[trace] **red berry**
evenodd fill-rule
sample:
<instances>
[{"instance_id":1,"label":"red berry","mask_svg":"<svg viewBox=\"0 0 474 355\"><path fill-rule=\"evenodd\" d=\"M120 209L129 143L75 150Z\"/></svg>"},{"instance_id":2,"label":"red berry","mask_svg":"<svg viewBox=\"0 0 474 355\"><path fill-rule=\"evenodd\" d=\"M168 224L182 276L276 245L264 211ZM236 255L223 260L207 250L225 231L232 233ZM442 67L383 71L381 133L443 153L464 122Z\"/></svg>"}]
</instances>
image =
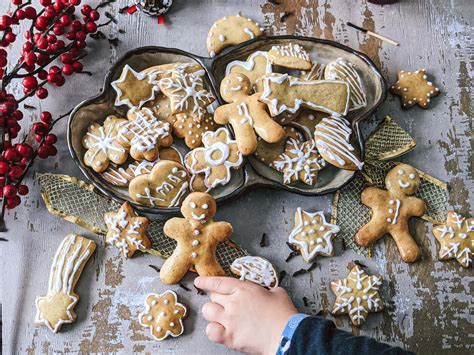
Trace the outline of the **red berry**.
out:
<instances>
[{"instance_id":1,"label":"red berry","mask_svg":"<svg viewBox=\"0 0 474 355\"><path fill-rule=\"evenodd\" d=\"M42 87L36 90L36 96L40 99L44 99L48 97L48 90Z\"/></svg>"},{"instance_id":2,"label":"red berry","mask_svg":"<svg viewBox=\"0 0 474 355\"><path fill-rule=\"evenodd\" d=\"M36 134L35 137L35 141L39 143L40 142L42 141L43 137L40 135Z\"/></svg>"},{"instance_id":3,"label":"red berry","mask_svg":"<svg viewBox=\"0 0 474 355\"><path fill-rule=\"evenodd\" d=\"M74 69L72 64L66 64L62 67L62 71L64 75L70 75L74 73Z\"/></svg>"},{"instance_id":4,"label":"red berry","mask_svg":"<svg viewBox=\"0 0 474 355\"><path fill-rule=\"evenodd\" d=\"M38 78L42 80L46 80L47 78L48 73L47 72L46 70L40 70L38 73Z\"/></svg>"},{"instance_id":5,"label":"red berry","mask_svg":"<svg viewBox=\"0 0 474 355\"><path fill-rule=\"evenodd\" d=\"M44 159L48 158L49 154L49 151L47 147L41 146L40 146L37 151L37 154L39 158Z\"/></svg>"},{"instance_id":6,"label":"red berry","mask_svg":"<svg viewBox=\"0 0 474 355\"><path fill-rule=\"evenodd\" d=\"M70 31L66 34L66 38L71 41L75 40L76 38L76 33L74 31Z\"/></svg>"},{"instance_id":7,"label":"red berry","mask_svg":"<svg viewBox=\"0 0 474 355\"><path fill-rule=\"evenodd\" d=\"M0 30L2 31L10 27L12 23L11 17L6 15L2 15L4 16L0 16Z\"/></svg>"},{"instance_id":8,"label":"red berry","mask_svg":"<svg viewBox=\"0 0 474 355\"><path fill-rule=\"evenodd\" d=\"M76 6L80 5L81 1L82 0L69 0L69 3L74 6Z\"/></svg>"},{"instance_id":9,"label":"red berry","mask_svg":"<svg viewBox=\"0 0 474 355\"><path fill-rule=\"evenodd\" d=\"M28 76L28 77L23 78L22 83L25 88L30 89L34 89L37 85L38 83L36 77L32 76Z\"/></svg>"},{"instance_id":10,"label":"red berry","mask_svg":"<svg viewBox=\"0 0 474 355\"><path fill-rule=\"evenodd\" d=\"M10 147L10 148L5 149L4 154L4 158L8 161L14 161L18 159L19 157L19 156L15 148Z\"/></svg>"},{"instance_id":11,"label":"red berry","mask_svg":"<svg viewBox=\"0 0 474 355\"><path fill-rule=\"evenodd\" d=\"M57 74L62 70L57 66L51 66L49 69L49 73L52 74Z\"/></svg>"},{"instance_id":12,"label":"red berry","mask_svg":"<svg viewBox=\"0 0 474 355\"><path fill-rule=\"evenodd\" d=\"M23 144L19 144L16 148L17 152L23 157L29 158L33 153L33 148L29 145L25 143L21 143Z\"/></svg>"},{"instance_id":13,"label":"red berry","mask_svg":"<svg viewBox=\"0 0 474 355\"><path fill-rule=\"evenodd\" d=\"M92 10L92 7L90 5L84 4L86 5L83 5L81 9L81 13L85 16L88 16Z\"/></svg>"},{"instance_id":14,"label":"red berry","mask_svg":"<svg viewBox=\"0 0 474 355\"><path fill-rule=\"evenodd\" d=\"M12 0L12 4L18 6L22 4L22 0Z\"/></svg>"},{"instance_id":15,"label":"red berry","mask_svg":"<svg viewBox=\"0 0 474 355\"><path fill-rule=\"evenodd\" d=\"M55 43L57 50L59 50L65 47L65 45L64 41L60 40L59 40Z\"/></svg>"},{"instance_id":16,"label":"red berry","mask_svg":"<svg viewBox=\"0 0 474 355\"><path fill-rule=\"evenodd\" d=\"M7 198L12 198L16 196L17 194L17 189L14 185L10 184L8 184L3 187L3 195Z\"/></svg>"},{"instance_id":17,"label":"red berry","mask_svg":"<svg viewBox=\"0 0 474 355\"><path fill-rule=\"evenodd\" d=\"M77 33L76 31L76 36L75 36L78 41L84 41L86 38L87 34L83 31L78 31Z\"/></svg>"},{"instance_id":18,"label":"red berry","mask_svg":"<svg viewBox=\"0 0 474 355\"><path fill-rule=\"evenodd\" d=\"M6 207L8 209L13 209L18 206L21 202L21 200L19 196L15 196L12 198L7 198L7 202Z\"/></svg>"},{"instance_id":19,"label":"red berry","mask_svg":"<svg viewBox=\"0 0 474 355\"><path fill-rule=\"evenodd\" d=\"M54 5L53 6L55 10L55 11L60 12L63 8L64 6L62 2L58 0L54 3Z\"/></svg>"},{"instance_id":20,"label":"red berry","mask_svg":"<svg viewBox=\"0 0 474 355\"><path fill-rule=\"evenodd\" d=\"M86 42L84 41L76 41L76 48L82 49L86 47Z\"/></svg>"},{"instance_id":21,"label":"red berry","mask_svg":"<svg viewBox=\"0 0 474 355\"><path fill-rule=\"evenodd\" d=\"M47 73L47 78L45 79L49 82L47 83L55 83L57 75L58 74L50 73L48 75Z\"/></svg>"},{"instance_id":22,"label":"red berry","mask_svg":"<svg viewBox=\"0 0 474 355\"><path fill-rule=\"evenodd\" d=\"M48 42L46 38L40 38L37 43L38 48L43 50L47 49L48 45Z\"/></svg>"},{"instance_id":23,"label":"red berry","mask_svg":"<svg viewBox=\"0 0 474 355\"><path fill-rule=\"evenodd\" d=\"M16 12L16 17L18 20L22 20L26 18L26 14L25 13L22 9L18 9Z\"/></svg>"},{"instance_id":24,"label":"red berry","mask_svg":"<svg viewBox=\"0 0 474 355\"><path fill-rule=\"evenodd\" d=\"M83 65L79 61L75 61L72 65L73 65L74 72L76 72L77 73L82 71L83 69Z\"/></svg>"},{"instance_id":25,"label":"red berry","mask_svg":"<svg viewBox=\"0 0 474 355\"><path fill-rule=\"evenodd\" d=\"M32 125L32 131L37 135L44 136L48 133L49 129L47 125L41 122L37 122Z\"/></svg>"},{"instance_id":26,"label":"red berry","mask_svg":"<svg viewBox=\"0 0 474 355\"><path fill-rule=\"evenodd\" d=\"M0 187L1 187L5 186L6 180L6 178L2 176L1 178L0 176ZM3 195L3 189L0 189L0 197L4 196Z\"/></svg>"},{"instance_id":27,"label":"red berry","mask_svg":"<svg viewBox=\"0 0 474 355\"><path fill-rule=\"evenodd\" d=\"M29 52L34 49L34 44L28 41L29 42L25 42L22 46L23 53L24 52Z\"/></svg>"},{"instance_id":28,"label":"red berry","mask_svg":"<svg viewBox=\"0 0 474 355\"><path fill-rule=\"evenodd\" d=\"M27 186L22 184L23 185L19 185L17 190L18 190L19 195L20 195L24 196L28 194L29 190Z\"/></svg>"},{"instance_id":29,"label":"red berry","mask_svg":"<svg viewBox=\"0 0 474 355\"><path fill-rule=\"evenodd\" d=\"M51 0L41 0L39 1L42 6L45 7L50 5L51 4Z\"/></svg>"},{"instance_id":30,"label":"red berry","mask_svg":"<svg viewBox=\"0 0 474 355\"><path fill-rule=\"evenodd\" d=\"M3 116L8 116L15 110L15 106L13 102L7 101L3 101L5 102L0 103L0 114L5 115Z\"/></svg>"},{"instance_id":31,"label":"red berry","mask_svg":"<svg viewBox=\"0 0 474 355\"><path fill-rule=\"evenodd\" d=\"M5 161L0 161L0 175L6 175L9 171L10 170L9 163Z\"/></svg>"},{"instance_id":32,"label":"red berry","mask_svg":"<svg viewBox=\"0 0 474 355\"><path fill-rule=\"evenodd\" d=\"M49 44L50 43L55 43L57 41L57 37L53 34L48 34L46 38Z\"/></svg>"},{"instance_id":33,"label":"red berry","mask_svg":"<svg viewBox=\"0 0 474 355\"><path fill-rule=\"evenodd\" d=\"M62 63L67 64L72 64L73 60L73 58L70 53L62 53L59 58Z\"/></svg>"},{"instance_id":34,"label":"red berry","mask_svg":"<svg viewBox=\"0 0 474 355\"><path fill-rule=\"evenodd\" d=\"M11 141L6 141L3 143L3 147L6 148L4 149L12 147Z\"/></svg>"},{"instance_id":35,"label":"red berry","mask_svg":"<svg viewBox=\"0 0 474 355\"><path fill-rule=\"evenodd\" d=\"M7 62L7 58L4 56L0 56L0 67L2 68L6 66Z\"/></svg>"},{"instance_id":36,"label":"red berry","mask_svg":"<svg viewBox=\"0 0 474 355\"><path fill-rule=\"evenodd\" d=\"M37 61L37 57L35 53L34 52L31 52L27 53L24 59L25 63L29 66L33 66Z\"/></svg>"},{"instance_id":37,"label":"red berry","mask_svg":"<svg viewBox=\"0 0 474 355\"><path fill-rule=\"evenodd\" d=\"M54 84L59 87L63 85L64 85L65 81L65 78L61 75L57 74L59 75L56 75L56 79Z\"/></svg>"},{"instance_id":38,"label":"red berry","mask_svg":"<svg viewBox=\"0 0 474 355\"><path fill-rule=\"evenodd\" d=\"M25 13L26 18L30 19L30 20L35 18L37 15L36 9L32 6L27 6L27 7L23 9Z\"/></svg>"},{"instance_id":39,"label":"red berry","mask_svg":"<svg viewBox=\"0 0 474 355\"><path fill-rule=\"evenodd\" d=\"M11 118L12 117L17 121L19 121L23 119L23 115L22 111L18 110L16 110L11 114Z\"/></svg>"},{"instance_id":40,"label":"red berry","mask_svg":"<svg viewBox=\"0 0 474 355\"><path fill-rule=\"evenodd\" d=\"M95 33L97 30L97 25L93 22L87 22L85 28L88 33Z\"/></svg>"},{"instance_id":41,"label":"red berry","mask_svg":"<svg viewBox=\"0 0 474 355\"><path fill-rule=\"evenodd\" d=\"M18 165L13 165L10 170L9 175L11 179L16 180L21 177L22 174L24 170L24 168Z\"/></svg>"},{"instance_id":42,"label":"red berry","mask_svg":"<svg viewBox=\"0 0 474 355\"><path fill-rule=\"evenodd\" d=\"M55 144L57 141L57 136L54 134L48 134L45 138L45 142L51 145Z\"/></svg>"},{"instance_id":43,"label":"red berry","mask_svg":"<svg viewBox=\"0 0 474 355\"><path fill-rule=\"evenodd\" d=\"M65 30L64 27L59 24L55 24L53 27L53 30L54 34L59 36L64 34Z\"/></svg>"},{"instance_id":44,"label":"red berry","mask_svg":"<svg viewBox=\"0 0 474 355\"><path fill-rule=\"evenodd\" d=\"M16 38L16 35L15 34L11 32L7 32L6 34L5 32L4 39L6 42L11 44L11 43L15 42Z\"/></svg>"},{"instance_id":45,"label":"red berry","mask_svg":"<svg viewBox=\"0 0 474 355\"><path fill-rule=\"evenodd\" d=\"M100 15L98 11L96 10L92 10L89 15L90 20L95 21L97 21L100 17Z\"/></svg>"},{"instance_id":46,"label":"red berry","mask_svg":"<svg viewBox=\"0 0 474 355\"><path fill-rule=\"evenodd\" d=\"M69 16L65 14L60 17L59 22L64 26L68 26L71 22L72 21L70 17L71 16Z\"/></svg>"},{"instance_id":47,"label":"red berry","mask_svg":"<svg viewBox=\"0 0 474 355\"><path fill-rule=\"evenodd\" d=\"M44 16L41 16L37 18L35 22L35 26L38 30L42 31L46 29L49 23L49 19L48 18Z\"/></svg>"},{"instance_id":48,"label":"red berry","mask_svg":"<svg viewBox=\"0 0 474 355\"><path fill-rule=\"evenodd\" d=\"M44 147L48 150L48 155L51 156L55 156L57 154L57 150L55 146L53 145L49 145L51 144L44 143L43 146Z\"/></svg>"},{"instance_id":49,"label":"red berry","mask_svg":"<svg viewBox=\"0 0 474 355\"><path fill-rule=\"evenodd\" d=\"M52 116L50 112L46 111L43 111L40 116L40 120L44 123L48 125L50 124L52 120Z\"/></svg>"}]
</instances>

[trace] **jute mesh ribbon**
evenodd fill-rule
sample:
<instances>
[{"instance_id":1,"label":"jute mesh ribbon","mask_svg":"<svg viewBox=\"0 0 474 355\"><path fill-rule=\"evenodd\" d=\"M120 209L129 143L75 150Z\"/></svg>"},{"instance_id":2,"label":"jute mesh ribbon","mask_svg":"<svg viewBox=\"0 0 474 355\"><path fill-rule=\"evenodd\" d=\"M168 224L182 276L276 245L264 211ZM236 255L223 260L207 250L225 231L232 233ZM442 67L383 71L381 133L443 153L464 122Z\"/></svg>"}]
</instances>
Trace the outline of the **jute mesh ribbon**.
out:
<instances>
[{"instance_id":1,"label":"jute mesh ribbon","mask_svg":"<svg viewBox=\"0 0 474 355\"><path fill-rule=\"evenodd\" d=\"M415 147L416 143L411 136L392 120L388 115L382 123L366 142L366 157L363 170L355 176L351 182L336 192L333 199L332 207L331 222L338 225L341 229L337 237L344 240L346 245L360 254L371 257L372 249L358 246L353 239L357 231L370 220L370 209L360 202L361 193L368 186L384 187L385 176L390 169L400 163L386 160L395 158L404 154ZM427 205L427 212L422 218L431 222L442 223L446 220L447 212L447 185L421 171L417 170L421 180L420 186L415 196L424 200Z\"/></svg>"},{"instance_id":2,"label":"jute mesh ribbon","mask_svg":"<svg viewBox=\"0 0 474 355\"><path fill-rule=\"evenodd\" d=\"M48 210L51 213L100 235L106 235L107 229L103 217L106 212L115 211L120 208L120 204L95 192L93 186L76 178L67 175L53 174L46 173L44 174L37 174L37 179L40 184L42 196ZM147 234L152 243L152 248L146 252L165 258L170 257L176 246L176 241L166 236L163 232L164 221L151 220L149 229ZM217 252L217 257L221 265L228 271L230 264L237 258L242 256L249 255L246 251L232 241L227 241L218 245Z\"/></svg>"}]
</instances>

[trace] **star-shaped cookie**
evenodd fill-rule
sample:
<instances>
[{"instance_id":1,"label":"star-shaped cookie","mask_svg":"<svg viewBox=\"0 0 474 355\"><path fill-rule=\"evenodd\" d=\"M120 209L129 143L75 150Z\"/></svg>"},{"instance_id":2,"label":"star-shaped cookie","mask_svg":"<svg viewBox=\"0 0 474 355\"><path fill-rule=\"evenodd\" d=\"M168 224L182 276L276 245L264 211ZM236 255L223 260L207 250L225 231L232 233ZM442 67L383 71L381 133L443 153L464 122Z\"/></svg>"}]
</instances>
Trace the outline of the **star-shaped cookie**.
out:
<instances>
[{"instance_id":1,"label":"star-shaped cookie","mask_svg":"<svg viewBox=\"0 0 474 355\"><path fill-rule=\"evenodd\" d=\"M113 87L117 94L114 106L127 105L131 108L136 107L140 108L147 102L155 99L155 91L158 91L158 87L155 83L155 74L139 73L132 69L129 65L125 65L119 79L111 83L112 88Z\"/></svg>"},{"instance_id":2,"label":"star-shaped cookie","mask_svg":"<svg viewBox=\"0 0 474 355\"><path fill-rule=\"evenodd\" d=\"M455 212L451 210L448 214L446 223L441 225L435 226L432 231L434 235L440 244L439 257L440 260L456 259L462 266L467 268L472 265L472 258L474 251L474 218L464 218Z\"/></svg>"},{"instance_id":3,"label":"star-shaped cookie","mask_svg":"<svg viewBox=\"0 0 474 355\"><path fill-rule=\"evenodd\" d=\"M363 269L356 265L351 270L348 277L335 281L331 282L331 289L336 296L336 300L332 311L330 312L334 315L348 314L354 326L361 326L366 320L368 313L373 312L378 312L383 310L383 304L378 291L383 279L379 276L368 276Z\"/></svg>"},{"instance_id":4,"label":"star-shaped cookie","mask_svg":"<svg viewBox=\"0 0 474 355\"><path fill-rule=\"evenodd\" d=\"M428 108L431 98L437 96L439 93L439 88L433 85L433 83L427 80L427 74L425 68L414 72L407 72L402 70L397 73L398 81L390 87L390 91L395 95L400 96L402 107L407 108L411 107L417 104L424 109Z\"/></svg>"},{"instance_id":5,"label":"star-shaped cookie","mask_svg":"<svg viewBox=\"0 0 474 355\"><path fill-rule=\"evenodd\" d=\"M138 217L132 208L126 201L117 212L109 212L104 215L104 219L108 229L106 236L106 244L114 245L120 249L125 258L131 257L138 250L142 251L151 248L151 243L145 233L149 224L149 220L145 217Z\"/></svg>"},{"instance_id":6,"label":"star-shaped cookie","mask_svg":"<svg viewBox=\"0 0 474 355\"><path fill-rule=\"evenodd\" d=\"M289 237L289 243L294 245L299 249L304 260L310 264L317 255L330 256L334 255L332 240L336 234L341 229L336 225L330 224L326 222L324 215L322 211L311 213L305 211L298 207L295 216L295 226Z\"/></svg>"}]
</instances>

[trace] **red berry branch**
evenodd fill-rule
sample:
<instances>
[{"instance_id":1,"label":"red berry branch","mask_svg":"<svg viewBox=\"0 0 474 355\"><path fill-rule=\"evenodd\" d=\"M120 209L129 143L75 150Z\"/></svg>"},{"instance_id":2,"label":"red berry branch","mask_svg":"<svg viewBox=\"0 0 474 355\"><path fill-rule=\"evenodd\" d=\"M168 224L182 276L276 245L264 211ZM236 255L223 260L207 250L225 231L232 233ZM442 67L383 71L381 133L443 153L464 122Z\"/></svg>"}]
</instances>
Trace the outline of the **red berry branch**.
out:
<instances>
[{"instance_id":1,"label":"red berry branch","mask_svg":"<svg viewBox=\"0 0 474 355\"><path fill-rule=\"evenodd\" d=\"M19 142L15 142L21 130L19 122L24 116L19 104L28 98L34 96L41 100L48 98L48 86L53 85L57 87L64 85L67 76L82 72L83 66L80 60L87 55L86 48L88 39L97 29L110 23L112 18L102 24L96 24L100 17L99 9L116 0L110 0L102 3L95 8L85 4L80 8L80 14L75 13L82 0L39 0L40 6L34 7L31 0L11 0L15 8L13 12L0 16L0 189L1 206L0 211L0 230L5 230L4 217L5 209L13 209L21 203L21 196L28 195L28 187L22 183L26 174L36 158L45 159L58 154L55 145L57 138L51 131L56 123L70 113L63 115L54 120L49 112L43 111L31 128L35 142L27 136ZM24 38L19 57L16 61L9 56L9 51L21 34L13 31L23 21L30 21L30 26L23 34ZM20 98L12 94L11 85L16 80L23 88L23 94Z\"/></svg>"}]
</instances>

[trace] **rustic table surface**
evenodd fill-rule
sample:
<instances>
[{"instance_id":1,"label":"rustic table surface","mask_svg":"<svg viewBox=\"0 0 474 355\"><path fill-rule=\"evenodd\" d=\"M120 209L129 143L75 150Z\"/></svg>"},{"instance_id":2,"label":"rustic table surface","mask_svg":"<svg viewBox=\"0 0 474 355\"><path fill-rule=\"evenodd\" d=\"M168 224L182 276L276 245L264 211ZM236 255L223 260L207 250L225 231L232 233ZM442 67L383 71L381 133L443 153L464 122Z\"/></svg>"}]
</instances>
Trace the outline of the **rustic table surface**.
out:
<instances>
[{"instance_id":1,"label":"rustic table surface","mask_svg":"<svg viewBox=\"0 0 474 355\"><path fill-rule=\"evenodd\" d=\"M141 14L119 15L117 11L128 3L120 0L106 8L119 21L103 31L111 38L119 38L117 47L106 41L92 41L91 54L84 61L85 67L94 74L73 76L61 90L53 89L45 103L33 102L39 111L27 111L26 123L33 121L41 108L58 115L99 91L105 71L124 53L139 46L152 45L176 47L201 55L206 55L205 41L209 27L219 18L240 12L260 22L270 34L292 34L324 38L337 41L366 53L380 67L388 82L394 81L398 69L416 70L425 66L443 92L427 110L415 108L402 112L398 99L390 95L376 114L380 118L388 113L417 140L417 148L404 156L402 160L449 184L449 206L464 214L472 214L474 162L471 151L473 147L473 31L474 7L471 0L403 0L394 5L381 7L362 0L285 0L276 5L264 1L176 0L171 13L166 18L166 25L158 26L156 20ZM207 297L173 286L190 310L184 335L177 339L161 342L154 341L138 323L137 314L141 311L145 294L167 290L149 264L161 265L162 259L146 254L125 261L115 248L105 248L102 238L49 214L45 208L36 183L30 180L31 192L19 208L7 214L8 232L4 236L10 241L1 244L2 260L3 353L67 353L88 352L141 353L174 352L204 354L230 352L223 347L209 342L204 333L206 323L199 312ZM365 335L421 353L469 353L474 347L473 308L473 274L455 262L437 262L437 246L429 224L418 219L410 225L422 250L422 260L411 265L401 262L393 241L388 237L378 244L373 259L367 260L349 250L338 250L335 257L320 259L317 268L309 274L286 278L283 282L300 311L315 314L323 310L325 317L334 320L328 313L334 300L328 284L332 280L346 276L348 262L358 258L386 281L381 292L387 307L383 313L371 315L361 330L351 328L347 316L335 319L337 325L356 334ZM231 221L235 231L233 238L253 254L265 256L290 275L305 265L299 257L285 264L289 250L284 243L293 225L294 211L299 206L307 210L323 210L329 215L332 196L304 197L286 192L262 189L248 193L219 210L218 219ZM44 294L53 255L62 238L73 231L98 241L97 251L85 269L77 288L81 298L77 308L78 318L76 324L64 326L60 334L52 334L47 328L34 326L35 297ZM35 171L61 173L82 177L71 158L65 143L66 121L57 128L61 142L58 155L37 165ZM348 20L402 42L399 48L367 37L346 26ZM259 242L263 231L269 236L269 246L261 249ZM0 0L2 11L10 6L10 0ZM193 275L188 275L183 283L191 287ZM285 22L279 20L286 11L290 13Z\"/></svg>"}]
</instances>

